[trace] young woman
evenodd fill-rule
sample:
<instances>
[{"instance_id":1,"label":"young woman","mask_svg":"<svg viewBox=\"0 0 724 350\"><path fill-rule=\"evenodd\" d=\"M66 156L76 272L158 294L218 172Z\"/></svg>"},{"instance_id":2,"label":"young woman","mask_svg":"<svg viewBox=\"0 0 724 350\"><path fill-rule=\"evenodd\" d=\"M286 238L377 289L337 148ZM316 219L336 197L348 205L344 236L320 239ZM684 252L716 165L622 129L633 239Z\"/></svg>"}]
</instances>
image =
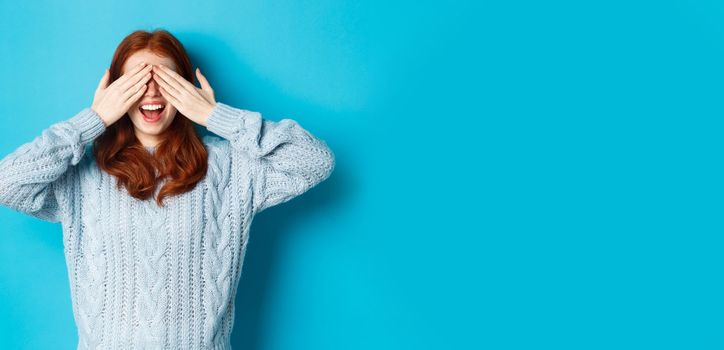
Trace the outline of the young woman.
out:
<instances>
[{"instance_id":1,"label":"young woman","mask_svg":"<svg viewBox=\"0 0 724 350\"><path fill-rule=\"evenodd\" d=\"M258 112L235 108L216 101L212 87L198 69L194 72L183 45L166 30L133 32L120 43L97 88L92 106L64 121L51 125L31 142L24 144L0 160L0 204L50 222L61 222L75 320L78 327L79 349L231 349L230 338L234 320L234 301L253 215L298 196L329 177L335 165L335 157L325 142L309 133L293 120L285 118L277 122L262 118ZM215 135L199 137L193 123L204 126ZM202 88L197 88L192 82L195 74Z\"/></svg>"}]
</instances>

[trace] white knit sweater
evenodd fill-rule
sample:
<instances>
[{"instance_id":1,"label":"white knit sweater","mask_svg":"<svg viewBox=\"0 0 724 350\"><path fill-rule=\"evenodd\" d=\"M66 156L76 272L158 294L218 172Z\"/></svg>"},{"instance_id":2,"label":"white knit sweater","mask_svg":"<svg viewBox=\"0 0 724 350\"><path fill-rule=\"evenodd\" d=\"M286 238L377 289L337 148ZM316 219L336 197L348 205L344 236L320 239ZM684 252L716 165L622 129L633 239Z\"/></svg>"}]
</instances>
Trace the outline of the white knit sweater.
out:
<instances>
[{"instance_id":1,"label":"white knit sweater","mask_svg":"<svg viewBox=\"0 0 724 350\"><path fill-rule=\"evenodd\" d=\"M74 317L78 328L78 349L231 349L230 336L234 321L234 302L253 216L260 211L298 196L329 177L335 166L335 157L325 142L315 137L290 118L276 122L265 119L258 113L218 103L207 122L208 130L219 136L205 136L203 140L209 152L208 174L192 191L165 199L166 207L158 207L153 199L142 201L130 196L123 187L116 189L116 178L98 168L91 152L91 142L107 129L100 118L91 108L86 108L67 120L51 125L32 141L22 145L0 161L0 204L47 221L62 223L64 250L68 270Z\"/></svg>"}]
</instances>

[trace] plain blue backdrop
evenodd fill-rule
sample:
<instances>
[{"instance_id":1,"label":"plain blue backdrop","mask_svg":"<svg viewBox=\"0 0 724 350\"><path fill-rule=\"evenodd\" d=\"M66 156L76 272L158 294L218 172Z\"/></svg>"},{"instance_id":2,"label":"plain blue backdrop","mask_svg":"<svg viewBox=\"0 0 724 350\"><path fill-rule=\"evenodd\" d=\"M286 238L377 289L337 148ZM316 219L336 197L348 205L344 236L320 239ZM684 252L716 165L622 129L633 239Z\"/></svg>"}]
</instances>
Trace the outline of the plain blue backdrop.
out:
<instances>
[{"instance_id":1,"label":"plain blue backdrop","mask_svg":"<svg viewBox=\"0 0 724 350\"><path fill-rule=\"evenodd\" d=\"M723 297L722 98L724 94L724 4L714 1L511 1L504 2L362 1L262 1L182 2L165 1L73 2L0 2L0 155L6 155L53 123L67 119L92 103L93 92L119 41L134 29L168 29L184 43L196 65L206 74L220 102L260 112L269 119L292 118L329 144L337 156L337 168L329 179L301 197L260 214L253 223L239 292L232 345L239 349L720 349L724 347ZM76 341L60 227L0 207L0 349L73 349Z\"/></svg>"}]
</instances>

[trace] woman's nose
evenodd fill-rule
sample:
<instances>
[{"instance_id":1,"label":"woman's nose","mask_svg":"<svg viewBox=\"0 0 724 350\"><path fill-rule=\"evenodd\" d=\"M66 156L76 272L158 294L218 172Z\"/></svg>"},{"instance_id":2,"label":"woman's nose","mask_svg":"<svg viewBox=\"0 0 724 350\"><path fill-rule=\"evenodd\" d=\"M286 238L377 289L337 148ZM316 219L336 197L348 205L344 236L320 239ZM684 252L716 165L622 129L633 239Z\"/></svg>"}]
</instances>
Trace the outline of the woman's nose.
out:
<instances>
[{"instance_id":1,"label":"woman's nose","mask_svg":"<svg viewBox=\"0 0 724 350\"><path fill-rule=\"evenodd\" d=\"M148 88L146 93L148 94L152 94L154 95L158 93L158 85L154 79L152 78L147 84Z\"/></svg>"}]
</instances>

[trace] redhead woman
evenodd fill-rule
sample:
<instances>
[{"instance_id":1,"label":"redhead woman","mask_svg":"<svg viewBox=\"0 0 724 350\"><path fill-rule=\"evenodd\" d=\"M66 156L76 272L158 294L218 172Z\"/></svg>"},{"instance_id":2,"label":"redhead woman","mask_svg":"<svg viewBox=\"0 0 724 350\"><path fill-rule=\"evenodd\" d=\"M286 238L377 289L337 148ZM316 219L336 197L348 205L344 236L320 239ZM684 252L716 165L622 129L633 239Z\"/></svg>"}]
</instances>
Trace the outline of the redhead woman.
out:
<instances>
[{"instance_id":1,"label":"redhead woman","mask_svg":"<svg viewBox=\"0 0 724 350\"><path fill-rule=\"evenodd\" d=\"M122 40L96 89L92 106L61 122L51 125L32 141L22 145L0 160L0 204L46 221L62 223L65 256L69 274L73 313L78 329L79 349L231 349L230 336L234 322L234 302L252 220L256 213L300 195L329 177L335 166L335 156L327 145L291 119L276 121L262 118L260 113L238 108L216 101L212 87L199 69L194 70L182 44L165 29L151 32L135 31ZM195 130L196 123L216 135L201 136ZM201 88L192 83L196 77Z\"/></svg>"}]
</instances>

